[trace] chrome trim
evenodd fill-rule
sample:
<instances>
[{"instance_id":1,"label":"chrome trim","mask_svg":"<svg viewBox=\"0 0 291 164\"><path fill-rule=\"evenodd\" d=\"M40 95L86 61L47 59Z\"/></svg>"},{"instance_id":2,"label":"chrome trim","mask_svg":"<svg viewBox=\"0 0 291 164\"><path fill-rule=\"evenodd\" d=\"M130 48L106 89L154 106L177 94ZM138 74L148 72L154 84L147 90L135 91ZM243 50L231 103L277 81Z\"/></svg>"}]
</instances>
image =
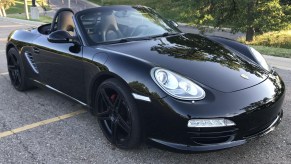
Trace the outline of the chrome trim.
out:
<instances>
[{"instance_id":1,"label":"chrome trim","mask_svg":"<svg viewBox=\"0 0 291 164\"><path fill-rule=\"evenodd\" d=\"M145 96L140 95L135 93L132 93L133 97L136 99L146 101L151 102L150 98Z\"/></svg>"},{"instance_id":2,"label":"chrome trim","mask_svg":"<svg viewBox=\"0 0 291 164\"><path fill-rule=\"evenodd\" d=\"M67 97L85 106L89 106L87 104L76 99L58 90L48 85L42 83L34 79L33 81L48 88L49 89L50 89Z\"/></svg>"}]
</instances>

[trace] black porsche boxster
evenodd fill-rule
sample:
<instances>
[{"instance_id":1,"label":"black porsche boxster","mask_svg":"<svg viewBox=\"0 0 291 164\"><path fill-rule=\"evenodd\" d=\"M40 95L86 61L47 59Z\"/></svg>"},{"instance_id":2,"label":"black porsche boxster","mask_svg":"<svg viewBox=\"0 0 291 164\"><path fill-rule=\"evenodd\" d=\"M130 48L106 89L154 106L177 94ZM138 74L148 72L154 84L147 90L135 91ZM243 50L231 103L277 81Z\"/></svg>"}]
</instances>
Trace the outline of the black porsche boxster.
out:
<instances>
[{"instance_id":1,"label":"black porsche boxster","mask_svg":"<svg viewBox=\"0 0 291 164\"><path fill-rule=\"evenodd\" d=\"M42 25L36 29L16 30L10 34L6 48L9 74L12 85L21 92L36 86L45 87L70 98L88 107L97 118L102 131L108 140L119 148L126 149L135 148L143 142L149 143L160 147L183 152L198 152L224 149L244 144L249 140L266 134L274 129L281 121L283 114L282 107L285 91L284 83L276 72L270 68L260 53L249 46L221 37L182 33L175 22L163 18L152 9L144 6L106 6L84 10L76 13L70 9L65 8L58 10L51 24Z\"/></svg>"}]
</instances>

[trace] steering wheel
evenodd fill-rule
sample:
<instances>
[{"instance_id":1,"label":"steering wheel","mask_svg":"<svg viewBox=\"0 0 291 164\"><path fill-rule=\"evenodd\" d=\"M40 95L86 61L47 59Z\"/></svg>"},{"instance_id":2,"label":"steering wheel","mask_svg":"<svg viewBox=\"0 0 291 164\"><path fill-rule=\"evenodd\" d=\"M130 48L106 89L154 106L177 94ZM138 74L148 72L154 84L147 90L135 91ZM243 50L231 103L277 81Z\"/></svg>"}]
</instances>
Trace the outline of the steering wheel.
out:
<instances>
[{"instance_id":1,"label":"steering wheel","mask_svg":"<svg viewBox=\"0 0 291 164\"><path fill-rule=\"evenodd\" d=\"M73 13L74 14L73 10L69 8L62 8L58 10L54 16L54 17L51 24L50 33L56 30L55 27L57 23L58 16L61 12L65 11L69 11Z\"/></svg>"},{"instance_id":2,"label":"steering wheel","mask_svg":"<svg viewBox=\"0 0 291 164\"><path fill-rule=\"evenodd\" d=\"M140 25L138 26L132 31L131 36L137 36L143 34L146 28L148 28L148 25Z\"/></svg>"}]
</instances>

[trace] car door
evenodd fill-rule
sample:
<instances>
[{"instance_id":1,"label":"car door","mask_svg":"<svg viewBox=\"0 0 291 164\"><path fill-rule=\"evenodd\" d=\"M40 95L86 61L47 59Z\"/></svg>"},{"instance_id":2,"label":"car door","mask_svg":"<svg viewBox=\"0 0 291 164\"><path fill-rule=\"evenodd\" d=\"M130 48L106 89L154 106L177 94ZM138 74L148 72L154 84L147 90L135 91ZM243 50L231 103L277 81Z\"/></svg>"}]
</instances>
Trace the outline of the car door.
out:
<instances>
[{"instance_id":1,"label":"car door","mask_svg":"<svg viewBox=\"0 0 291 164\"><path fill-rule=\"evenodd\" d=\"M54 89L62 92L80 101L85 102L85 93L83 77L83 71L82 51L83 47L74 43L53 43L48 41L48 35L42 35L34 41L34 60L36 61L36 65L39 71L39 75L42 82L48 85Z\"/></svg>"}]
</instances>

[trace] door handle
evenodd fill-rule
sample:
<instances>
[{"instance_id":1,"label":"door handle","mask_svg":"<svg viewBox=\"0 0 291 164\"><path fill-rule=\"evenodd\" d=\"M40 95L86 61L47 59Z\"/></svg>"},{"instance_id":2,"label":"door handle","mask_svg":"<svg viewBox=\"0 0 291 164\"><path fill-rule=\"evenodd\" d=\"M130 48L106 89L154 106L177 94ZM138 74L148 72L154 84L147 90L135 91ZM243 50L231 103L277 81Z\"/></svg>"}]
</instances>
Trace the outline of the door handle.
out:
<instances>
[{"instance_id":1,"label":"door handle","mask_svg":"<svg viewBox=\"0 0 291 164\"><path fill-rule=\"evenodd\" d=\"M34 47L33 50L33 51L35 54L39 54L40 53L39 49Z\"/></svg>"}]
</instances>

